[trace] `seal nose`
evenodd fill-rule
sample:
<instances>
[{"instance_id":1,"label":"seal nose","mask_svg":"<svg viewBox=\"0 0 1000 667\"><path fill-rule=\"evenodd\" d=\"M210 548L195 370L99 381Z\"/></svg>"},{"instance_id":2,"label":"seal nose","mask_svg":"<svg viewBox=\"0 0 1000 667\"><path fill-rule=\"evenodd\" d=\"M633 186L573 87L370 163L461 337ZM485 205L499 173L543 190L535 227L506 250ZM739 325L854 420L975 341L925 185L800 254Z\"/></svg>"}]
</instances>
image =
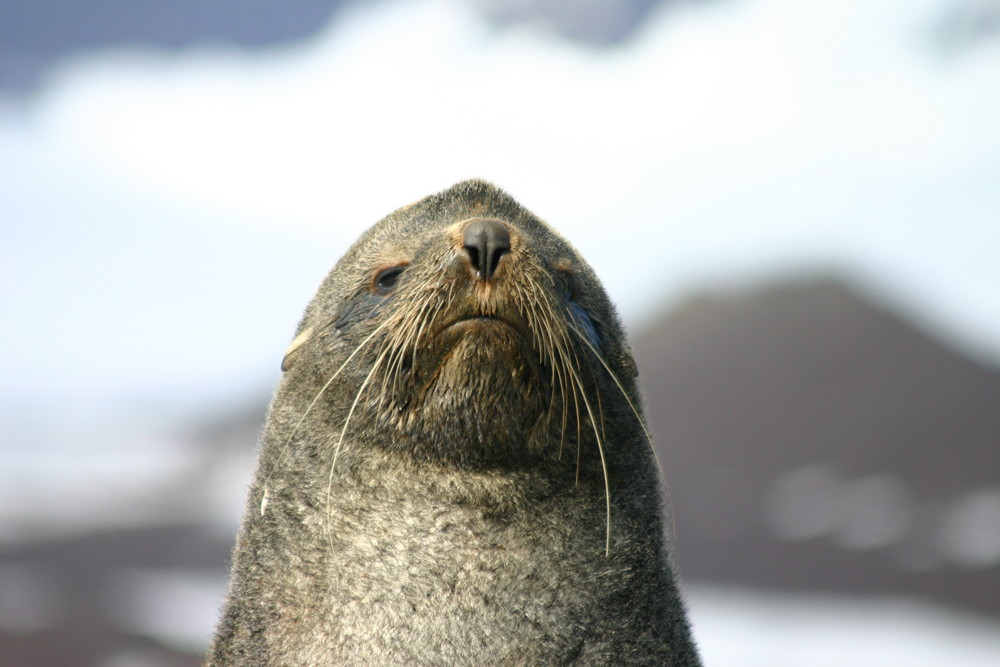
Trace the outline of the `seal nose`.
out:
<instances>
[{"instance_id":1,"label":"seal nose","mask_svg":"<svg viewBox=\"0 0 1000 667\"><path fill-rule=\"evenodd\" d=\"M488 280L495 274L502 255L510 251L510 235L506 226L501 221L490 219L477 219L469 222L465 227L463 233L463 244L470 258L472 266L476 271L481 280Z\"/></svg>"}]
</instances>

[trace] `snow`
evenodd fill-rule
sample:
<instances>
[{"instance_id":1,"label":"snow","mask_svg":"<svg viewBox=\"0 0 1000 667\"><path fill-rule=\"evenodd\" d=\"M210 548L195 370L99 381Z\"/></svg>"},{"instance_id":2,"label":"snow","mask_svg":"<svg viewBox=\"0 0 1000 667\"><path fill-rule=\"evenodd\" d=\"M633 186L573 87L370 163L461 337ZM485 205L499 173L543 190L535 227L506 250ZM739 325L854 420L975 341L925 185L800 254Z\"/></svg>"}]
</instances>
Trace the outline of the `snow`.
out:
<instances>
[{"instance_id":1,"label":"snow","mask_svg":"<svg viewBox=\"0 0 1000 667\"><path fill-rule=\"evenodd\" d=\"M1000 653L1000 621L915 600L874 597L852 597L813 593L776 593L730 587L696 584L685 587L693 631L705 664L715 667L839 667L843 665L881 667L900 665L908 667L996 667ZM225 580L206 574L169 571L138 570L125 573L116 584L119 615L126 627L180 649L198 652L205 650L225 592Z\"/></svg>"},{"instance_id":2,"label":"snow","mask_svg":"<svg viewBox=\"0 0 1000 667\"><path fill-rule=\"evenodd\" d=\"M884 667L888 666L925 667L996 667L1000 662L1000 620L976 615L915 600L873 597L868 598L799 593L778 593L705 585L688 585L687 590L693 631L701 649L704 664L714 667Z\"/></svg>"}]
</instances>

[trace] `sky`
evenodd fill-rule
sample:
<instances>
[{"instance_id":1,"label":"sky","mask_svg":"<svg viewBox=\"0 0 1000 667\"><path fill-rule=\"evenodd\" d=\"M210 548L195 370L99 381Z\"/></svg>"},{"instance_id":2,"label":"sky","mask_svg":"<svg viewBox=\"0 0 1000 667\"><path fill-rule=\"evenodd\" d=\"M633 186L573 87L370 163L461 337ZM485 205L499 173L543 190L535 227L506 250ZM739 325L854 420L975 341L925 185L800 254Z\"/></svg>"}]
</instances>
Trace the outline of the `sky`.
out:
<instances>
[{"instance_id":1,"label":"sky","mask_svg":"<svg viewBox=\"0 0 1000 667\"><path fill-rule=\"evenodd\" d=\"M276 364L301 311L325 272L363 229L399 206L471 176L488 177L562 231L594 265L630 326L639 326L654 308L702 289L746 289L789 273L836 272L871 291L945 341L986 360L1000 361L1000 187L1000 39L948 56L935 41L934 29L947 3L930 0L839 1L745 0L664 9L630 45L620 50L589 50L525 29L492 30L452 0L357 5L309 42L252 53L215 44L174 53L135 48L105 50L66 62L30 100L0 99L0 206L5 242L0 249L0 292L10 323L0 335L0 398L19 406L62 397L105 405L188 397L194 404L274 382Z\"/></svg>"}]
</instances>

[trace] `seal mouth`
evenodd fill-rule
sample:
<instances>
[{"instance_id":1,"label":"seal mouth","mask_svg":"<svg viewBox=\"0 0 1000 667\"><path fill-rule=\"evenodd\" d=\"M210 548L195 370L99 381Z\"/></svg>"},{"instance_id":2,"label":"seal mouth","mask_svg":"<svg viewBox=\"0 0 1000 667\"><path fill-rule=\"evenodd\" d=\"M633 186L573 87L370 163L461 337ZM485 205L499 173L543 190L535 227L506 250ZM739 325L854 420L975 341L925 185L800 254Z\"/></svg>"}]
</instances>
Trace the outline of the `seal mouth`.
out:
<instances>
[{"instance_id":1,"label":"seal mouth","mask_svg":"<svg viewBox=\"0 0 1000 667\"><path fill-rule=\"evenodd\" d=\"M510 340L509 344L500 344L497 351L506 348L509 353L516 349L518 355L536 356L535 342L527 323L494 315L475 314L475 315L462 316L444 325L433 337L435 342L449 347L467 339L480 339L491 348L502 340Z\"/></svg>"},{"instance_id":2,"label":"seal mouth","mask_svg":"<svg viewBox=\"0 0 1000 667\"><path fill-rule=\"evenodd\" d=\"M522 333L521 327L505 319L499 317L487 315L471 315L473 316L462 317L444 325L437 333L441 333L455 331L459 332L480 327L502 327L511 329L519 334Z\"/></svg>"},{"instance_id":3,"label":"seal mouth","mask_svg":"<svg viewBox=\"0 0 1000 667\"><path fill-rule=\"evenodd\" d=\"M460 316L442 325L430 338L427 345L422 347L419 364L424 370L433 368L432 377L439 378L446 366L483 365L497 364L497 368L507 368L526 363L535 370L530 375L541 376L536 357L537 353L532 343L532 337L524 324L493 315L471 314ZM510 375L506 369L502 375Z\"/></svg>"}]
</instances>

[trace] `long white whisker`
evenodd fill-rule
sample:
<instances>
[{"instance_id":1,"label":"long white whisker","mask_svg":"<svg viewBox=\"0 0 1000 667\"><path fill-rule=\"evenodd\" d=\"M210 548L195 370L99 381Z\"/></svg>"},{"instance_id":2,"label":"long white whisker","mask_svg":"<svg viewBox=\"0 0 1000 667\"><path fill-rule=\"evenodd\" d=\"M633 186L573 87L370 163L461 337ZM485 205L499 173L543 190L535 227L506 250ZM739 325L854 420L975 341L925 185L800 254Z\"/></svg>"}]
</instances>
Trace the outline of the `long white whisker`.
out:
<instances>
[{"instance_id":1,"label":"long white whisker","mask_svg":"<svg viewBox=\"0 0 1000 667\"><path fill-rule=\"evenodd\" d=\"M388 320L377 327L363 340L332 375L322 387L298 420L282 447L271 469L266 476L264 480L264 485L268 482L276 470L287 448L310 412L328 388L347 365L371 340L381 330L388 325Z\"/></svg>"},{"instance_id":2,"label":"long white whisker","mask_svg":"<svg viewBox=\"0 0 1000 667\"><path fill-rule=\"evenodd\" d=\"M325 519L328 540L332 543L332 535L329 518L332 505L332 485L336 464L341 451L347 429L353 416L355 410L365 390L373 376L379 369L387 353L383 352L374 362L372 368L359 388L346 417L337 443L331 463L328 478Z\"/></svg>"},{"instance_id":3,"label":"long white whisker","mask_svg":"<svg viewBox=\"0 0 1000 667\"><path fill-rule=\"evenodd\" d=\"M642 430L649 445L659 470L662 476L663 470L650 433L647 428L643 419L640 415L636 407L616 375L604 360L601 354L587 338L585 334L578 329L574 324L570 323L568 328L573 331L592 353L606 371L617 387L627 402L631 410Z\"/></svg>"},{"instance_id":4,"label":"long white whisker","mask_svg":"<svg viewBox=\"0 0 1000 667\"><path fill-rule=\"evenodd\" d=\"M595 416L586 395L585 391L578 374L574 375L575 380L580 386L580 395L590 420L595 437L602 467L604 485L605 489L606 519L606 556L610 556L611 526L611 500L609 479L604 449L600 432L598 430Z\"/></svg>"}]
</instances>

